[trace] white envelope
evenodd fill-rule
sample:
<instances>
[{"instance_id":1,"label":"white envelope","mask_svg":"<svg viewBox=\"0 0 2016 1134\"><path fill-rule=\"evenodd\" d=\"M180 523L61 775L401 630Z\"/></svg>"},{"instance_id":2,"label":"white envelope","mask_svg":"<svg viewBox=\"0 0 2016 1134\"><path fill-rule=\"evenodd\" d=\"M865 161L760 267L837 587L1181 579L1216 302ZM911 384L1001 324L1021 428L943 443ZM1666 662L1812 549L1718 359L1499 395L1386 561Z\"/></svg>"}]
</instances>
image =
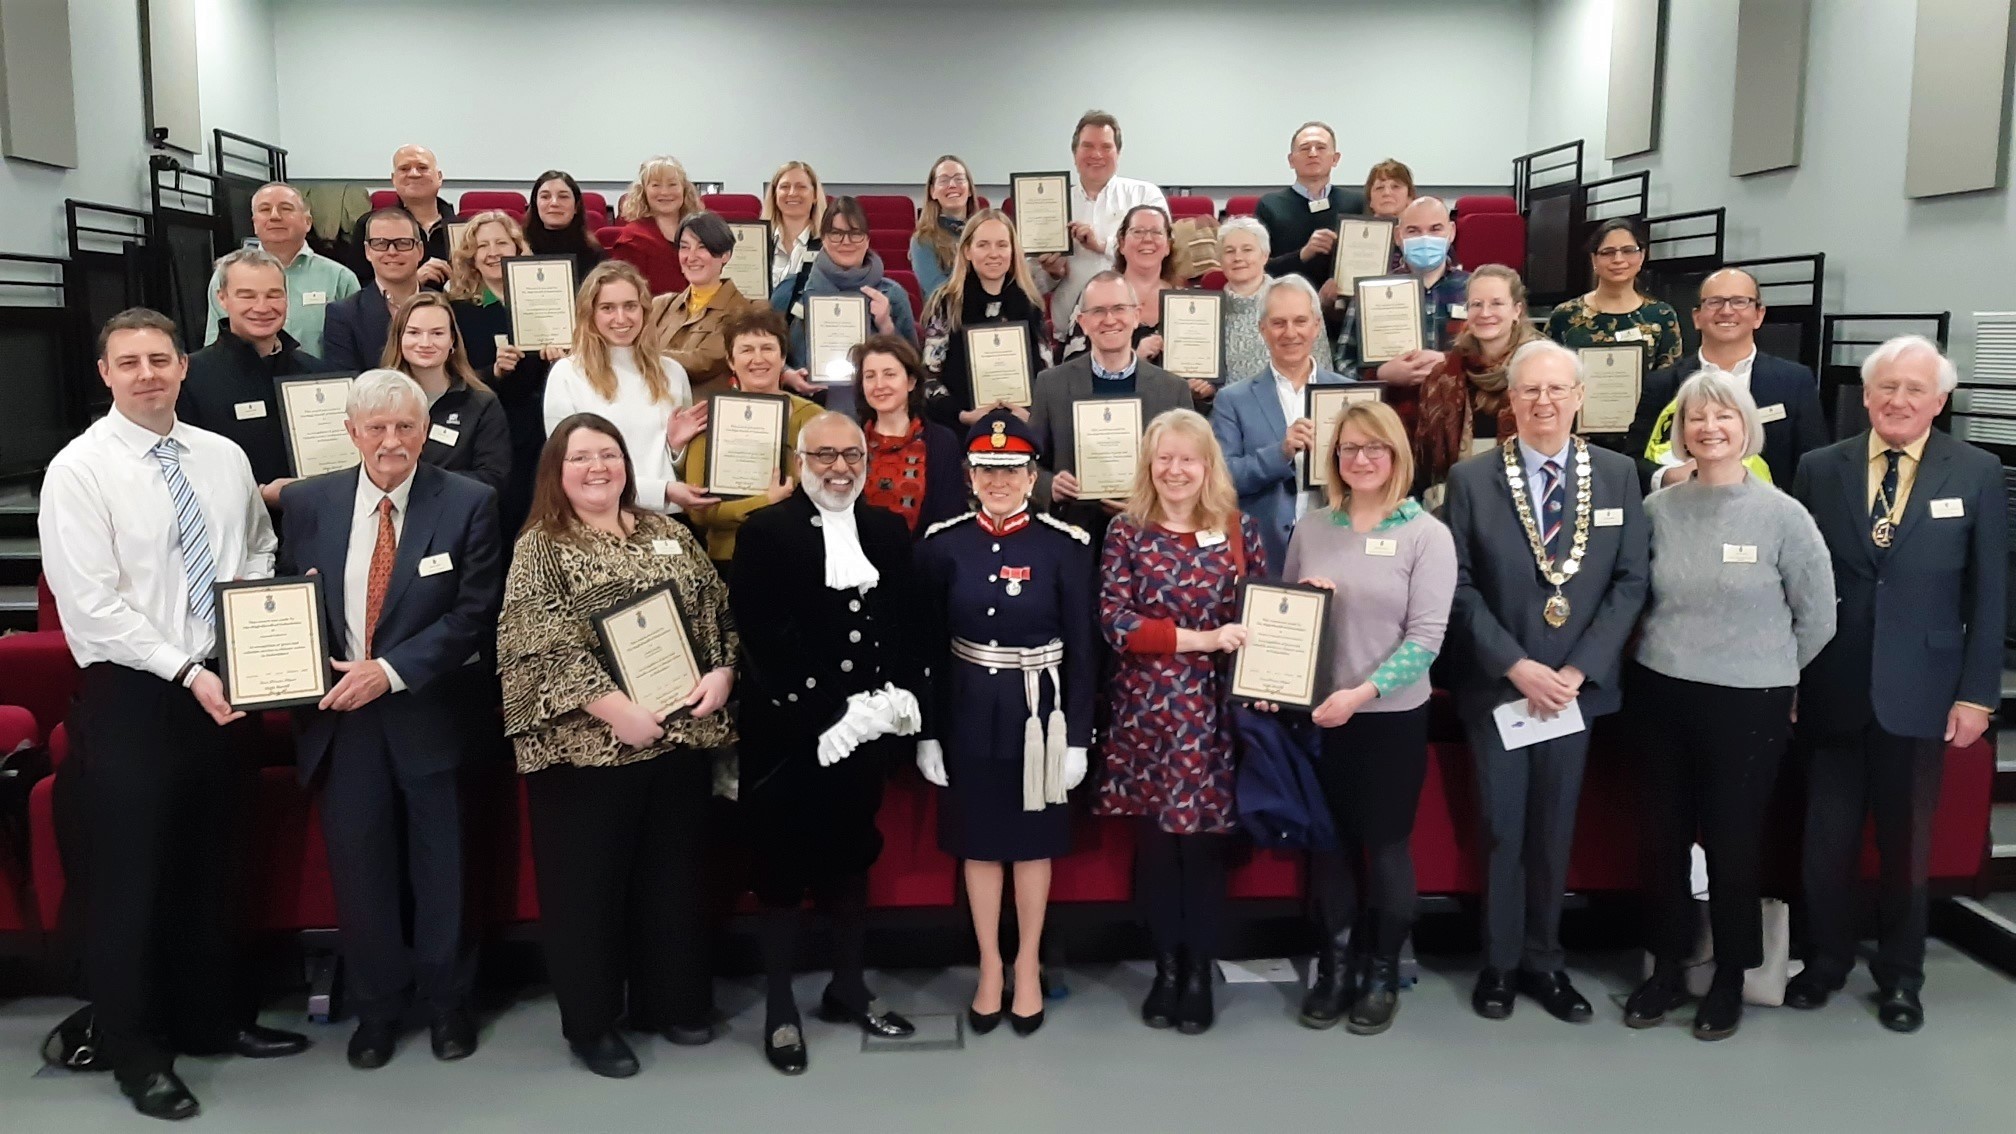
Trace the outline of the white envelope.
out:
<instances>
[{"instance_id":1,"label":"white envelope","mask_svg":"<svg viewBox=\"0 0 2016 1134\"><path fill-rule=\"evenodd\" d=\"M1572 701L1563 712L1544 717L1535 716L1529 710L1529 701L1521 698L1497 707L1493 712L1503 746L1509 752L1548 740L1582 731L1586 727L1577 701Z\"/></svg>"}]
</instances>

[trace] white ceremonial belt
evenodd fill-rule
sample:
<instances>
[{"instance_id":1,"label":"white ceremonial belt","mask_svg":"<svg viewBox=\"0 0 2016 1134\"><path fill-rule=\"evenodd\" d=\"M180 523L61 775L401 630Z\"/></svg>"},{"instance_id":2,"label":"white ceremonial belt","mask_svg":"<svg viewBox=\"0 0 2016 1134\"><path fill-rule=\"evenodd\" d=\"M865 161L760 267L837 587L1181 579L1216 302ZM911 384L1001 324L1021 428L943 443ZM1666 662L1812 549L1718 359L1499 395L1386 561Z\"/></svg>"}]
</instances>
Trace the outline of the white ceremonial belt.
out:
<instances>
[{"instance_id":1,"label":"white ceremonial belt","mask_svg":"<svg viewBox=\"0 0 2016 1134\"><path fill-rule=\"evenodd\" d=\"M1013 669L1029 672L1040 671L1060 666L1064 657L1064 646L1061 639L1036 647L1005 647L985 645L954 636L951 641L951 653L955 658L976 665L1002 669Z\"/></svg>"},{"instance_id":2,"label":"white ceremonial belt","mask_svg":"<svg viewBox=\"0 0 2016 1134\"><path fill-rule=\"evenodd\" d=\"M1060 638L1038 647L1004 647L983 645L954 636L951 641L952 656L975 665L998 669L1018 670L1022 673L1028 717L1023 728L1023 811L1041 811L1045 806L1067 802L1062 773L1067 740L1060 670L1064 657L1064 646ZM1053 706L1046 722L1040 713L1040 685L1044 676L1049 677L1053 694Z\"/></svg>"}]
</instances>

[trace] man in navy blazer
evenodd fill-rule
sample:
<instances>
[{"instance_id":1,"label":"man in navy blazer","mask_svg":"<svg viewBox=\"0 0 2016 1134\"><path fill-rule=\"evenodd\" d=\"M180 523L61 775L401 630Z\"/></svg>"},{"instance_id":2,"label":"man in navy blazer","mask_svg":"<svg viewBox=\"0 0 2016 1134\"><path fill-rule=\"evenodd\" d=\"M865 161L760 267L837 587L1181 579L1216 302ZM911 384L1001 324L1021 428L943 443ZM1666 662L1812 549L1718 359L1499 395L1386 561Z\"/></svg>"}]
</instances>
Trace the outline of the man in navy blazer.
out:
<instances>
[{"instance_id":1,"label":"man in navy blazer","mask_svg":"<svg viewBox=\"0 0 2016 1134\"><path fill-rule=\"evenodd\" d=\"M360 224L366 256L373 270L373 278L356 293L329 305L324 316L322 360L335 370L361 371L380 366L390 330L393 306L410 298L419 290L418 273L426 254L426 234L411 214L393 206L372 212Z\"/></svg>"},{"instance_id":2,"label":"man in navy blazer","mask_svg":"<svg viewBox=\"0 0 2016 1134\"><path fill-rule=\"evenodd\" d=\"M317 706L296 712L297 762L302 783L318 793L335 894L347 985L360 1024L349 1045L349 1061L361 1070L382 1066L393 1054L401 1021L415 1002L428 1012L434 1054L445 1061L473 1054L477 1036L466 1005L474 969L465 931L461 769L483 755L495 730L494 635L502 594L501 546L492 487L418 461L428 428L427 399L415 381L394 370L371 370L352 381L346 427L363 460L360 468L294 482L283 490L286 574L314 571L323 582L324 632L340 678ZM402 881L413 897L411 945L404 934Z\"/></svg>"},{"instance_id":3,"label":"man in navy blazer","mask_svg":"<svg viewBox=\"0 0 2016 1134\"><path fill-rule=\"evenodd\" d=\"M1312 505L1321 505L1319 493L1302 489L1302 463L1325 456L1312 452L1316 438L1315 424L1305 416L1305 391L1310 384L1344 384L1351 380L1316 366L1311 353L1318 337L1326 333L1317 291L1302 276L1290 274L1268 282L1259 307L1260 333L1271 354L1268 371L1226 386L1215 399L1211 426L1227 461L1239 498L1239 508L1258 523L1270 566L1282 565L1294 522Z\"/></svg>"},{"instance_id":4,"label":"man in navy blazer","mask_svg":"<svg viewBox=\"0 0 2016 1134\"><path fill-rule=\"evenodd\" d=\"M1817 1009L1843 984L1854 963L1855 884L1865 815L1872 813L1880 860L1878 952L1870 967L1879 991L1879 1020L1894 1032L1920 1028L1930 840L1946 746L1968 747L1982 736L2000 699L2007 574L2007 514L2003 470L1996 456L1931 428L1958 379L1955 369L1930 340L1908 334L1881 344L1862 364L1863 398L1872 429L1808 455L1799 465L1792 493L1812 512L1832 555L1838 600L1837 635L1801 674L1798 727L1812 740L1803 858L1809 937L1806 967L1787 987L1786 1005Z\"/></svg>"},{"instance_id":5,"label":"man in navy blazer","mask_svg":"<svg viewBox=\"0 0 2016 1134\"><path fill-rule=\"evenodd\" d=\"M1765 443L1761 455L1775 484L1784 489L1791 484L1802 456L1829 443L1830 431L1821 407L1818 384L1813 372L1802 364L1762 353L1754 338L1766 315L1757 280L1742 268L1729 267L1716 271L1705 280L1692 319L1701 336L1701 351L1670 368L1648 374L1627 439L1625 453L1639 460L1650 490L1687 479L1693 472L1692 462L1682 463L1671 455L1671 439L1679 424L1669 418L1679 385L1705 366L1721 369L1749 387L1764 426Z\"/></svg>"}]
</instances>

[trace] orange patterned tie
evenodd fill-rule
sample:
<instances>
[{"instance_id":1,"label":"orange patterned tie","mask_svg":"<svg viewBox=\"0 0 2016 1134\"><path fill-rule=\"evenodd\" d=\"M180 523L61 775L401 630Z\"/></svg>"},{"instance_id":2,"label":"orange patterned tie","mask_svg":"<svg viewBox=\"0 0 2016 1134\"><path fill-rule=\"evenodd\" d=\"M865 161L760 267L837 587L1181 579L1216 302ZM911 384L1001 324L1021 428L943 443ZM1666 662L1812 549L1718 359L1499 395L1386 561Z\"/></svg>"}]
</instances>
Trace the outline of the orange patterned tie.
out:
<instances>
[{"instance_id":1,"label":"orange patterned tie","mask_svg":"<svg viewBox=\"0 0 2016 1134\"><path fill-rule=\"evenodd\" d=\"M372 642L396 559L397 537L392 521L393 503L389 496L382 499L379 508L379 523L377 537L370 563L367 586L364 635L364 657L370 659Z\"/></svg>"}]
</instances>

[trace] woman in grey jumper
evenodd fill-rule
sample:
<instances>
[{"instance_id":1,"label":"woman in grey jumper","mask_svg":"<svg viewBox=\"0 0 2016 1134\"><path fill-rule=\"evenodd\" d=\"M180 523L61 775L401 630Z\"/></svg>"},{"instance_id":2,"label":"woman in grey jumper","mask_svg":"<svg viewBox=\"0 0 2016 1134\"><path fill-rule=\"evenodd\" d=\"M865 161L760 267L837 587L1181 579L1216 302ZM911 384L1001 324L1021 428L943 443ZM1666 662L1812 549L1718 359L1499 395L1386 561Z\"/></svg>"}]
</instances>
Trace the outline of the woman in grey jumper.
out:
<instances>
[{"instance_id":1,"label":"woman in grey jumper","mask_svg":"<svg viewBox=\"0 0 2016 1134\"><path fill-rule=\"evenodd\" d=\"M1694 1017L1693 1034L1704 1041L1727 1038L1741 1022L1743 972L1762 963L1759 866L1763 817L1789 737L1799 674L1835 633L1835 597L1829 553L1812 518L1794 498L1754 478L1742 462L1762 449L1763 427L1748 388L1720 371L1706 370L1682 384L1676 399L1674 452L1697 462L1693 479L1656 491L1644 503L1652 528L1651 588L1635 656L1645 794L1644 881L1654 973L1626 1002L1625 1023L1634 1028L1654 1027L1688 998L1682 966L1695 941L1690 855L1697 831L1708 858L1715 978Z\"/></svg>"}]
</instances>

